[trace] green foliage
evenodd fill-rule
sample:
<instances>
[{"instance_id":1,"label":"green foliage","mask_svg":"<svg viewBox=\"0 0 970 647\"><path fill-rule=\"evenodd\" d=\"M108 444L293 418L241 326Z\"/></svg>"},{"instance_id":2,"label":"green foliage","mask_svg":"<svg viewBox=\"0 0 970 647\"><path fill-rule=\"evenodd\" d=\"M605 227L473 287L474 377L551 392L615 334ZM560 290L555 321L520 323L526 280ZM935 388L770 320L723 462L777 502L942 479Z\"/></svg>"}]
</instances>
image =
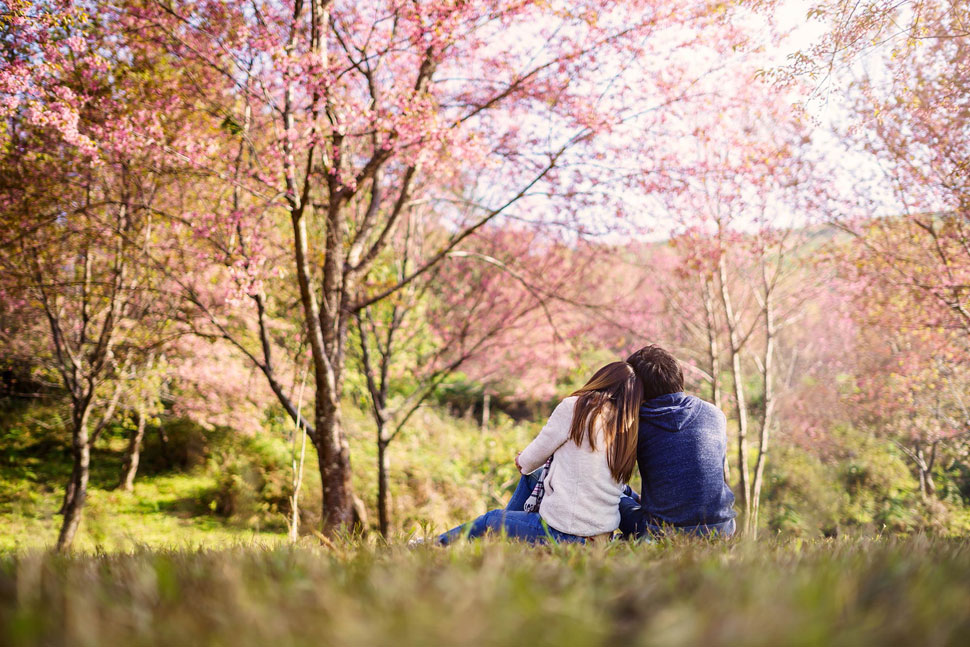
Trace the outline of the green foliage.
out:
<instances>
[{"instance_id":1,"label":"green foliage","mask_svg":"<svg viewBox=\"0 0 970 647\"><path fill-rule=\"evenodd\" d=\"M399 645L512 645L769 645L794 644L962 645L970 628L970 555L964 543L915 537L903 540L831 540L712 544L684 539L653 544L566 545L541 548L490 540L437 549L337 542L329 551L306 542L299 547L236 547L218 551L170 550L76 556L30 553L0 558L0 642L12 647L40 644L104 645L202 644L243 646L268 644Z\"/></svg>"},{"instance_id":2,"label":"green foliage","mask_svg":"<svg viewBox=\"0 0 970 647\"><path fill-rule=\"evenodd\" d=\"M116 491L128 431L123 424L110 428L94 450L90 505L81 528L81 548L130 546L141 541L166 544L189 542L219 543L254 534L279 538L285 534L293 485L292 423L278 407L270 407L263 422L264 432L251 436L221 427L206 429L186 419L161 418L161 426L149 426L134 493ZM961 493L967 482L965 466L955 459L940 461L935 479L939 497L924 501L907 460L892 445L846 426L830 433L824 453L789 444L781 435L768 463L760 523L768 535L807 537L925 532L954 537L970 532L970 515ZM494 407L488 431L481 431L477 415L459 420L430 405L420 410L389 448L391 537L399 537L428 528L442 530L503 505L518 479L511 458L537 434L541 421L516 423ZM0 456L0 548L46 546L54 539L60 517L56 513L71 467L64 407L54 401L39 401L28 405L7 403L2 413ZM343 416L353 456L354 488L368 514L370 530L376 528L377 460L373 424L366 412L347 405ZM305 535L320 526L322 505L316 451L308 444L300 499L301 529Z\"/></svg>"},{"instance_id":3,"label":"green foliage","mask_svg":"<svg viewBox=\"0 0 970 647\"><path fill-rule=\"evenodd\" d=\"M516 453L526 445L538 430L535 424L516 424L500 413L493 414L488 431L481 431L477 420L456 420L428 406L417 413L404 432L389 447L392 534L408 533L426 526L443 529L468 520L490 509L503 506L518 480L518 474L512 461ZM370 421L362 412L346 410L352 452L355 457L354 487L365 503L372 521L376 526L376 448ZM319 510L319 494L315 488L308 488L307 501L313 500L314 510Z\"/></svg>"},{"instance_id":4,"label":"green foliage","mask_svg":"<svg viewBox=\"0 0 970 647\"><path fill-rule=\"evenodd\" d=\"M135 540L170 543L208 541L203 529L212 529L216 543L244 532L285 534L292 490L292 423L273 407L264 422L265 432L251 437L226 428L206 429L186 419L163 418L161 427L149 427L133 494L116 491L127 434L125 427L110 428L94 450L89 505L79 536L81 548L130 546ZM511 460L536 432L536 424L516 424L500 413L494 413L489 429L483 433L476 421L456 420L430 407L417 412L406 430L390 445L392 534L405 534L428 526L444 529L504 504L518 478ZM5 412L2 427L5 441L0 450L0 548L50 545L60 518L55 514L70 472L69 438L59 405L44 403ZM376 452L371 421L363 411L346 406L345 421L354 458L354 487L366 507L372 526L376 525ZM315 449L308 443L300 500L302 532L319 528L322 504Z\"/></svg>"},{"instance_id":5,"label":"green foliage","mask_svg":"<svg viewBox=\"0 0 970 647\"><path fill-rule=\"evenodd\" d=\"M228 442L234 430L223 428L207 429L187 418L165 419L163 424L151 430L154 433L147 433L143 443L140 470L143 474L153 474L173 471L186 472L205 464L209 455L221 445Z\"/></svg>"},{"instance_id":6,"label":"green foliage","mask_svg":"<svg viewBox=\"0 0 970 647\"><path fill-rule=\"evenodd\" d=\"M235 520L245 526L270 528L281 531L285 529L285 516L289 506L288 500L293 492L288 450L280 440L266 436L252 437L242 437L217 449L211 457L208 467L216 479L211 506L216 513Z\"/></svg>"},{"instance_id":7,"label":"green foliage","mask_svg":"<svg viewBox=\"0 0 970 647\"><path fill-rule=\"evenodd\" d=\"M849 427L833 430L829 441L836 446L824 459L800 447L782 445L773 455L767 466L765 487L762 500L762 519L769 530L781 534L816 537L843 534L902 533L921 531L944 535L960 536L966 532L966 511L961 500L923 499L918 490L918 484L905 458L893 446ZM945 491L951 481L941 471L938 479Z\"/></svg>"},{"instance_id":8,"label":"green foliage","mask_svg":"<svg viewBox=\"0 0 970 647\"><path fill-rule=\"evenodd\" d=\"M765 486L762 496L762 509L761 516L770 531L781 534L812 536L818 534L832 535L837 532L843 494L831 487L829 468L811 454L792 448L781 448L767 465Z\"/></svg>"}]
</instances>

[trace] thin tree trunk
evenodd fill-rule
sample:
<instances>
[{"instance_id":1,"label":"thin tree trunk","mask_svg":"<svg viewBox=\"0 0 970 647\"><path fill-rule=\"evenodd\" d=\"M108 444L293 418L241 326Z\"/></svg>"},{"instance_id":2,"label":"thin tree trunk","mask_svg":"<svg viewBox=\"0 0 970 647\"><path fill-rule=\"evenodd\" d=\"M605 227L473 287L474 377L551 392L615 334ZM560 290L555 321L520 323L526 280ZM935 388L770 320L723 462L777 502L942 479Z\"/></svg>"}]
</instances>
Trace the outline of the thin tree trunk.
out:
<instances>
[{"instance_id":1,"label":"thin tree trunk","mask_svg":"<svg viewBox=\"0 0 970 647\"><path fill-rule=\"evenodd\" d=\"M400 312L395 305L392 312L391 322L387 329L384 346L376 339L376 349L379 355L379 374L376 375L368 340L369 334L364 324L364 315L358 312L355 317L359 333L362 367L371 399L372 411L376 429L378 494L377 503L379 532L385 539L388 535L390 523L388 475L389 465L387 450L393 436L387 433L388 416L387 411L388 385L388 374L393 344L394 333L402 320L397 317Z\"/></svg>"},{"instance_id":2,"label":"thin tree trunk","mask_svg":"<svg viewBox=\"0 0 970 647\"><path fill-rule=\"evenodd\" d=\"M719 278L721 299L725 314L729 335L729 349L731 361L731 368L738 421L738 436L737 441L739 484L739 491L747 525L750 514L750 487L746 449L747 439L747 403L745 398L741 363L739 335L727 283L727 271L723 255L719 263Z\"/></svg>"},{"instance_id":3,"label":"thin tree trunk","mask_svg":"<svg viewBox=\"0 0 970 647\"><path fill-rule=\"evenodd\" d=\"M932 473L936 458L939 440L931 444L930 456L927 462L926 477L925 476L927 495L931 497L936 497L936 488Z\"/></svg>"},{"instance_id":4,"label":"thin tree trunk","mask_svg":"<svg viewBox=\"0 0 970 647\"><path fill-rule=\"evenodd\" d=\"M90 461L90 448L88 434L88 428L89 404L83 402L75 404L72 439L72 452L74 467L71 483L72 495L65 503L64 517L56 545L57 551L64 551L70 546L75 536L80 523L89 479Z\"/></svg>"},{"instance_id":5,"label":"thin tree trunk","mask_svg":"<svg viewBox=\"0 0 970 647\"><path fill-rule=\"evenodd\" d=\"M936 489L932 474L932 470L935 462L937 447L937 443L932 443L929 460L926 457L922 442L917 442L915 448L915 461L917 468L919 480L919 489L922 498L927 499L934 497L936 493Z\"/></svg>"},{"instance_id":6,"label":"thin tree trunk","mask_svg":"<svg viewBox=\"0 0 970 647\"><path fill-rule=\"evenodd\" d=\"M390 519L389 506L390 508L389 479L388 440L384 435L383 429L378 428L378 441L377 445L378 453L378 503L379 529L382 536L386 538L389 532Z\"/></svg>"},{"instance_id":7,"label":"thin tree trunk","mask_svg":"<svg viewBox=\"0 0 970 647\"><path fill-rule=\"evenodd\" d=\"M303 374L298 399L294 424L294 433L291 446L293 477L293 492L290 500L291 506L291 515L289 527L289 539L293 544L299 539L299 495L302 484L307 436L307 430L302 421L302 405L307 375L309 367L305 367ZM301 437L301 444L298 463L296 456L296 442L298 433Z\"/></svg>"},{"instance_id":8,"label":"thin tree trunk","mask_svg":"<svg viewBox=\"0 0 970 647\"><path fill-rule=\"evenodd\" d=\"M927 499L927 483L926 474L924 468L917 463L917 467L919 486L919 491L922 499Z\"/></svg>"},{"instance_id":9,"label":"thin tree trunk","mask_svg":"<svg viewBox=\"0 0 970 647\"><path fill-rule=\"evenodd\" d=\"M723 399L720 384L720 351L718 341L718 334L714 303L714 295L713 276L707 276L703 284L703 303L705 311L705 323L708 345L708 369L711 377L712 397L714 406L722 411ZM725 483L730 483L730 470L727 452L725 452L723 463L723 474Z\"/></svg>"},{"instance_id":10,"label":"thin tree trunk","mask_svg":"<svg viewBox=\"0 0 970 647\"><path fill-rule=\"evenodd\" d=\"M747 456L746 452L747 438L747 406L741 370L740 352L732 348L730 352L731 356L732 376L738 420L737 453L738 459L739 487L740 496L746 519L750 516L751 509L750 504L750 487Z\"/></svg>"},{"instance_id":11,"label":"thin tree trunk","mask_svg":"<svg viewBox=\"0 0 970 647\"><path fill-rule=\"evenodd\" d=\"M490 416L490 403L491 397L489 392L485 392L483 396L483 407L481 423L481 430L483 431L487 430L489 424Z\"/></svg>"},{"instance_id":12,"label":"thin tree trunk","mask_svg":"<svg viewBox=\"0 0 970 647\"><path fill-rule=\"evenodd\" d=\"M289 540L294 543L298 540L299 534L299 496L302 484L306 447L307 433L305 428L301 424L302 434L301 447L299 461L296 470L294 481L294 490L291 499L291 517L289 531Z\"/></svg>"},{"instance_id":13,"label":"thin tree trunk","mask_svg":"<svg viewBox=\"0 0 970 647\"><path fill-rule=\"evenodd\" d=\"M712 394L713 404L720 409L722 405L722 396L719 377L720 373L720 356L714 305L713 286L713 278L709 277L704 280L704 293L705 323L708 342L708 368L711 376Z\"/></svg>"},{"instance_id":14,"label":"thin tree trunk","mask_svg":"<svg viewBox=\"0 0 970 647\"><path fill-rule=\"evenodd\" d=\"M144 412L140 406L136 411L137 419L137 425L135 430L131 434L122 469L121 488L126 491L132 491L140 460L140 452L145 430L146 422Z\"/></svg>"},{"instance_id":15,"label":"thin tree trunk","mask_svg":"<svg viewBox=\"0 0 970 647\"><path fill-rule=\"evenodd\" d=\"M760 500L764 471L769 449L769 438L773 422L774 404L773 373L774 369L775 317L771 292L766 289L764 306L765 332L766 336L762 367L763 373L762 378L764 397L764 414L760 432L759 447L752 490L751 519L749 529L753 538L757 538ZM767 289L767 280L765 284Z\"/></svg>"}]
</instances>

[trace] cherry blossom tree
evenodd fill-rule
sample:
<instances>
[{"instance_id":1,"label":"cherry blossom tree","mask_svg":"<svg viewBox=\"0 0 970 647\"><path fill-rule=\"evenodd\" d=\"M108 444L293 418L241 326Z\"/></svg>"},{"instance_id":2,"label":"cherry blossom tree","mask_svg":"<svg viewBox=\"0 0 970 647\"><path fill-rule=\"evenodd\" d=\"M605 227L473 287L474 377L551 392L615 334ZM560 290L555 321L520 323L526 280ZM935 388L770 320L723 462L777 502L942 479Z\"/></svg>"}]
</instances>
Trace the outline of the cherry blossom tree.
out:
<instances>
[{"instance_id":1,"label":"cherry blossom tree","mask_svg":"<svg viewBox=\"0 0 970 647\"><path fill-rule=\"evenodd\" d=\"M692 67L670 56L723 15L704 2L673 6L640 0L621 4L588 1L563 7L531 2L335 2L328 0L298 0L287 3L133 3L118 21L135 33L149 34L184 61L206 64L222 81L199 87L193 100L205 103L224 126L217 135L219 155L188 155L202 172L223 180L233 199L211 202L199 217L251 227L249 237L237 246L236 273L247 281L245 295L257 312L257 337L267 341L271 315L279 306L268 287L281 279L270 270L284 270L298 292L301 323L312 353L313 422L304 422L320 458L326 532L354 524L354 498L350 483L350 457L341 418L349 334L358 314L420 280L485 226L500 216L533 219L530 209L554 210L557 223L570 226L577 211L594 202L604 209L603 190L625 184L657 187L663 180L657 172L609 179L603 151L630 146L604 137L624 124L642 130L658 122L665 105L684 99ZM432 202L450 234L392 281L369 280L378 258L408 223L413 204ZM248 340L222 330L251 356L290 415L298 416L279 381L280 369L268 342L251 349ZM281 234L285 222L288 267L267 266L263 232L254 224L261 219L267 230ZM733 32L724 21L708 38L719 43ZM595 165L587 150L595 140L604 144Z\"/></svg>"},{"instance_id":2,"label":"cherry blossom tree","mask_svg":"<svg viewBox=\"0 0 970 647\"><path fill-rule=\"evenodd\" d=\"M888 187L881 216L888 209L890 217L872 218L875 209L865 193L859 197L855 220L842 220L842 228L856 237L869 267L901 290L912 294L922 307L911 315L925 314L924 324L959 328L970 334L970 242L967 217L970 206L970 178L965 161L970 153L970 139L966 127L970 73L965 62L970 54L970 47L961 32L970 16L964 6L962 14L956 7L950 15L927 22L927 29L952 37L933 39L921 48L888 63L893 73L887 82L872 77L861 81L856 92L856 112L863 126L846 134L870 155L882 173L873 184L864 185L863 190L874 194L882 187Z\"/></svg>"},{"instance_id":3,"label":"cherry blossom tree","mask_svg":"<svg viewBox=\"0 0 970 647\"><path fill-rule=\"evenodd\" d=\"M443 263L390 298L367 307L357 314L356 329L360 350L357 354L377 432L379 528L385 536L389 530L388 446L404 429L413 414L453 373L475 358L495 371L499 354L527 329L530 339L519 339L518 354L534 356L525 349L543 345L543 334L533 326L538 317L555 329L561 310L564 285L581 273L581 263L563 264L556 246L533 230L486 228L468 244L452 251ZM413 257L421 258L420 246L429 242L428 232L408 230L395 248L388 271L404 277Z\"/></svg>"},{"instance_id":4,"label":"cherry blossom tree","mask_svg":"<svg viewBox=\"0 0 970 647\"><path fill-rule=\"evenodd\" d=\"M970 145L966 128L967 97L970 78L966 64L968 11L963 3L930 2L903 4L906 41L893 48L892 54L872 64L849 90L855 121L839 133L871 162L870 178L857 184L836 224L852 238L842 249L844 272L858 284L856 316L863 330L858 393L854 403L867 427L882 430L913 463L923 495L931 496L934 490L932 471L939 450L963 436L966 426L964 413L967 339L970 332L970 254L968 250L967 210L970 181L965 162Z\"/></svg>"},{"instance_id":5,"label":"cherry blossom tree","mask_svg":"<svg viewBox=\"0 0 970 647\"><path fill-rule=\"evenodd\" d=\"M904 59L918 52L924 44L935 45L970 35L970 25L965 4L959 0L874 0L864 3L847 0L815 0L805 5L804 22L822 27L822 32L807 45L789 55L787 64L782 67L764 70L768 77L783 83L811 81L817 91L841 94L848 73L859 61L887 57L891 60ZM750 0L746 5L769 16L783 4L776 0Z\"/></svg>"},{"instance_id":6,"label":"cherry blossom tree","mask_svg":"<svg viewBox=\"0 0 970 647\"><path fill-rule=\"evenodd\" d=\"M897 308L911 306L897 293L878 299L869 285L860 295L855 312L861 332L856 353L858 367L853 391L849 396L855 423L892 441L911 463L918 481L920 493L928 499L936 493L933 471L938 461L948 449L956 446L970 434L970 395L967 391L966 343L961 334L944 328L901 325Z\"/></svg>"},{"instance_id":7,"label":"cherry blossom tree","mask_svg":"<svg viewBox=\"0 0 970 647\"><path fill-rule=\"evenodd\" d=\"M800 304L811 295L813 284L800 268L802 251L828 200L807 125L786 96L754 78L749 84L712 90L720 110L706 117L693 113L682 116L681 128L689 129L693 149L683 152L697 172L685 178L683 189L667 196L667 208L681 224L679 233L671 242L681 261L676 274L686 290L669 289L671 304L691 329L695 349L704 348L700 363L706 367L713 397L719 404L723 397L720 383L722 368L728 372L736 426L736 450L737 490L747 532L756 536L759 503L772 432L777 426L778 341L781 328L797 319ZM752 412L751 373L757 375L761 404ZM749 463L749 437L754 427L758 435L753 471Z\"/></svg>"},{"instance_id":8,"label":"cherry blossom tree","mask_svg":"<svg viewBox=\"0 0 970 647\"><path fill-rule=\"evenodd\" d=\"M109 27L71 2L15 3L0 20L5 51L0 61L0 117L3 121L0 173L5 190L0 205L4 228L2 264L11 290L40 312L48 325L47 338L51 368L58 373L70 399L73 469L62 507L64 519L57 543L59 550L69 547L80 523L89 479L91 449L115 412L134 358L132 352L141 331L166 320L165 299L147 295L155 286L152 273L137 261L155 243L157 231L156 203L169 183L173 161L163 149L185 131L185 112L157 102L168 95L179 77L165 73L166 56L148 50L120 47Z\"/></svg>"},{"instance_id":9,"label":"cherry blossom tree","mask_svg":"<svg viewBox=\"0 0 970 647\"><path fill-rule=\"evenodd\" d=\"M873 430L892 441L911 462L919 482L920 493L931 498L935 492L933 469L944 450L957 445L970 434L969 399L966 391L968 364L968 338L960 312L940 296L953 294L952 289L938 287L939 274L932 272L932 265L906 264L907 259L932 257L933 244L929 236L914 235L911 221L899 218L876 223L864 238L853 238L845 244L840 260L844 274L855 283L853 316L860 331L859 338L855 389L850 398L857 424ZM924 283L899 282L910 272L922 274ZM945 271L960 271L960 264L954 263ZM892 240L892 249L880 246Z\"/></svg>"}]
</instances>

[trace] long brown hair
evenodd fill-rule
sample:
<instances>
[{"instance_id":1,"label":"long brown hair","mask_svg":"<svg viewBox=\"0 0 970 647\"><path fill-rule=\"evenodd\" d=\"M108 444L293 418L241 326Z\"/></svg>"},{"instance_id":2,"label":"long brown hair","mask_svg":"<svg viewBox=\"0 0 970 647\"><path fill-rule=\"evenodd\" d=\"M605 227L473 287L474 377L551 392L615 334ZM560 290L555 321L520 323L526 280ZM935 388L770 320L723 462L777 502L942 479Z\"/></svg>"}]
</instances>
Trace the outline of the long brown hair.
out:
<instances>
[{"instance_id":1,"label":"long brown hair","mask_svg":"<svg viewBox=\"0 0 970 647\"><path fill-rule=\"evenodd\" d=\"M588 438L590 448L596 450L594 430L598 419L603 415L602 434L610 472L617 482L626 483L631 477L636 461L637 439L639 412L644 392L643 384L633 367L625 362L613 362L599 369L585 385L571 395L578 396L568 437L580 447L584 438Z\"/></svg>"}]
</instances>

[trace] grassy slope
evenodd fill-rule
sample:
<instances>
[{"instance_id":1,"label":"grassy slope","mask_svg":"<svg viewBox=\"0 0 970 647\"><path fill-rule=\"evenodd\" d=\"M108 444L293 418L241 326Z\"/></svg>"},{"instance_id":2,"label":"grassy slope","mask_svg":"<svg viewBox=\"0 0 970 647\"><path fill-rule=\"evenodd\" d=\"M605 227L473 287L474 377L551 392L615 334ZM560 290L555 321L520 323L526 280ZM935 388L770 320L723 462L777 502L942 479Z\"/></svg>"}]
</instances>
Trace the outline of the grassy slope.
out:
<instances>
[{"instance_id":1,"label":"grassy slope","mask_svg":"<svg viewBox=\"0 0 970 647\"><path fill-rule=\"evenodd\" d=\"M124 550L139 546L213 547L252 541L273 542L285 539L285 510L247 510L227 520L213 513L217 480L227 467L216 458L188 473L141 473L131 494L116 489L125 439L118 437L101 442L93 455L91 485L82 525L75 543L76 550ZM430 409L416 415L410 430L392 444L392 515L395 533L402 535L427 527L443 529L503 503L517 477L510 459L535 433L534 427L501 422L484 435L473 422L442 417ZM5 416L8 428L0 431L0 552L51 546L62 518L56 514L70 470L67 438L52 434L51 427L58 425L56 411L36 407ZM346 421L350 431L356 491L366 503L371 521L376 521L376 451L371 441L369 421L358 411L347 406ZM308 449L301 500L311 528L319 517L320 487L313 447ZM268 432L265 440L271 451L288 456L287 429ZM289 483L289 471L279 474L280 482Z\"/></svg>"},{"instance_id":2,"label":"grassy slope","mask_svg":"<svg viewBox=\"0 0 970 647\"><path fill-rule=\"evenodd\" d=\"M213 492L224 465L215 459L189 473L145 473L130 494L115 490L121 437L98 449L90 499L73 558L38 552L55 538L59 517L54 515L69 468L62 442L49 443L51 413L34 412L0 433L0 644L144 645L159 644L263 645L480 644L589 645L614 644L962 644L970 633L970 547L965 542L921 537L769 541L712 545L684 540L646 545L532 548L495 541L407 550L399 539L379 546L372 534L368 541L323 547L310 536L297 547L284 546L279 511L224 520L212 513ZM509 458L536 430L504 423L484 435L472 423L443 418L427 410L392 450L394 509L398 537L422 525L440 529L499 504L515 481ZM357 491L371 504L374 496L374 453L363 414L349 409ZM307 467L306 506L318 506L318 483L311 451ZM283 430L269 439L276 451L286 451Z\"/></svg>"},{"instance_id":3,"label":"grassy slope","mask_svg":"<svg viewBox=\"0 0 970 647\"><path fill-rule=\"evenodd\" d=\"M462 544L447 548L339 544L328 549L306 543L297 548L141 552L68 558L37 553L0 558L0 642L11 646L41 644L102 645L200 644L219 645L468 645L732 645L827 644L932 645L964 644L970 628L970 550L965 543L916 537L903 540L822 540L810 542L710 545L693 542L630 545L530 547L497 541Z\"/></svg>"}]
</instances>

